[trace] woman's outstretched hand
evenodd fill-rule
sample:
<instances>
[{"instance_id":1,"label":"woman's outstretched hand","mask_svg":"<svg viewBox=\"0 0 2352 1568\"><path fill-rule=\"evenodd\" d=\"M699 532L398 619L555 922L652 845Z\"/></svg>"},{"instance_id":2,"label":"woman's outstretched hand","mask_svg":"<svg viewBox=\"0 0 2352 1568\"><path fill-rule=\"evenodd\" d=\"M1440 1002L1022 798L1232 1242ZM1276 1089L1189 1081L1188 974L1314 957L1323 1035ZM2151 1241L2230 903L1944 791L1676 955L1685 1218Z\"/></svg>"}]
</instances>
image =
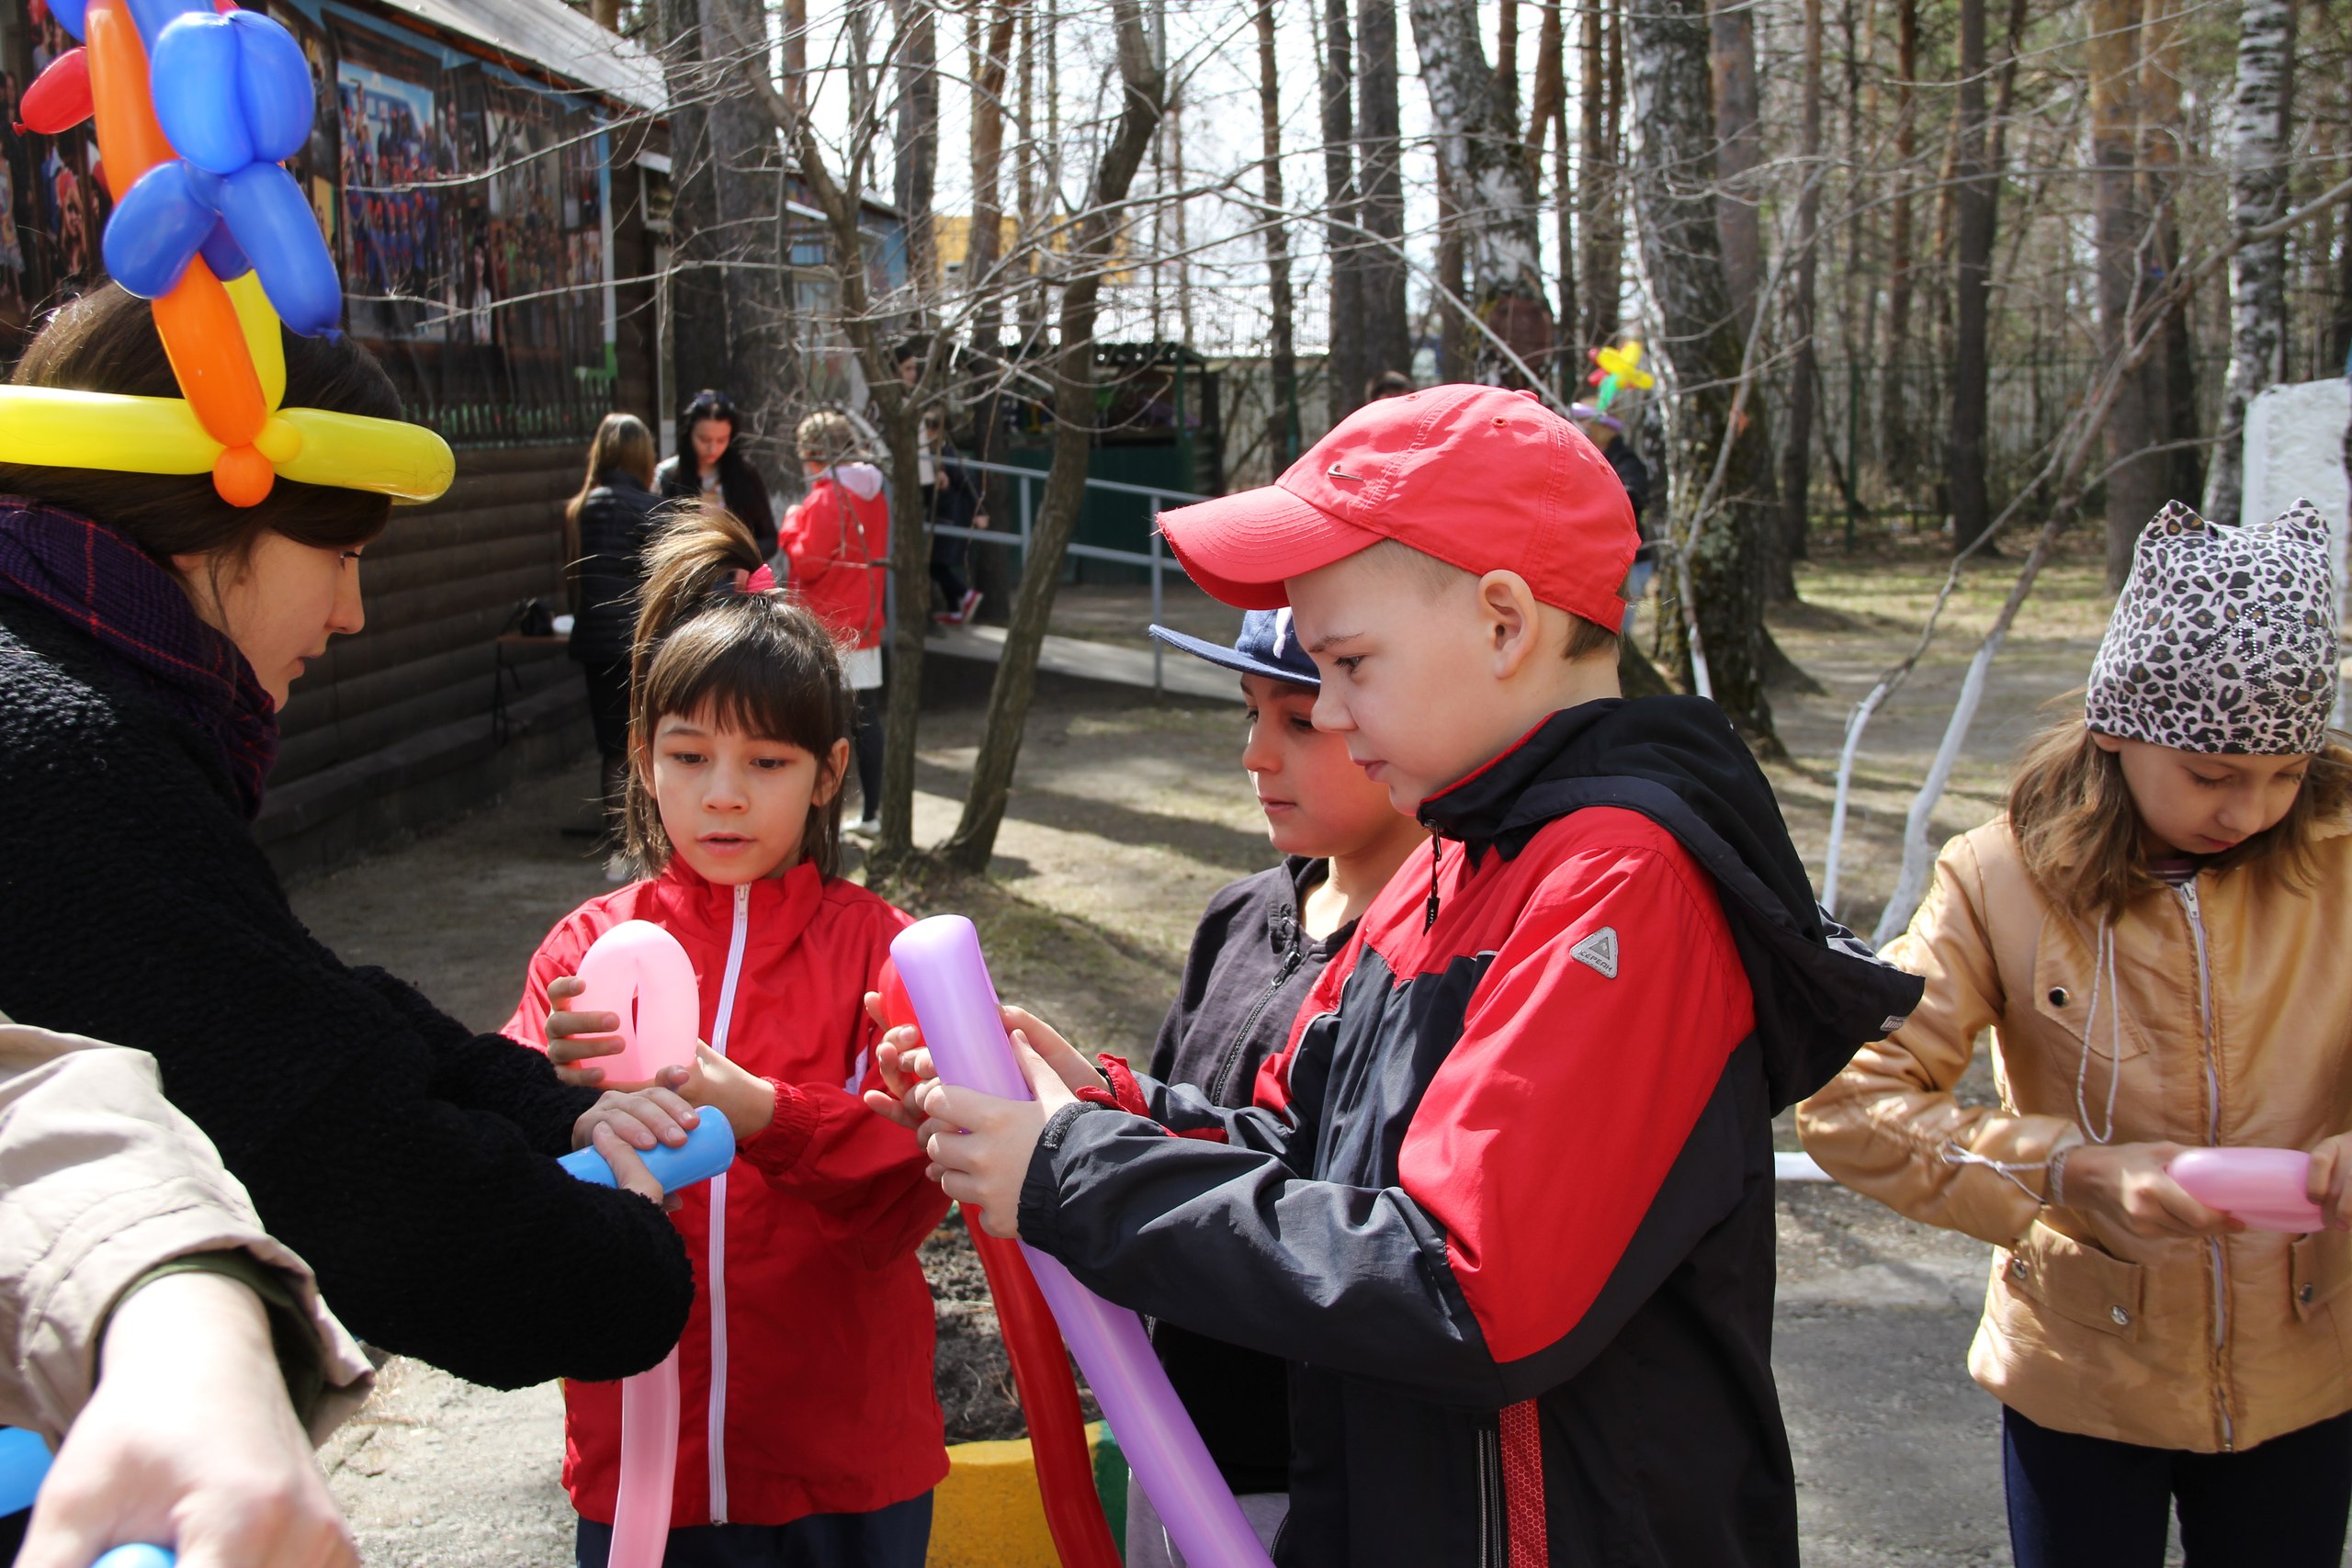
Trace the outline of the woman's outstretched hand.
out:
<instances>
[{"instance_id":1,"label":"woman's outstretched hand","mask_svg":"<svg viewBox=\"0 0 2352 1568\"><path fill-rule=\"evenodd\" d=\"M566 976L550 982L548 992L551 1008L544 1024L549 1056L561 1081L579 1087L602 1088L605 1075L601 1067L579 1065L623 1051L625 1043L617 1033L621 1022L614 1013L572 1011L564 1005L582 992L584 985L576 976Z\"/></svg>"},{"instance_id":2,"label":"woman's outstretched hand","mask_svg":"<svg viewBox=\"0 0 2352 1568\"><path fill-rule=\"evenodd\" d=\"M190 1271L156 1279L122 1301L107 1327L101 1381L59 1450L17 1561L17 1568L85 1568L116 1546L147 1542L175 1547L181 1568L357 1568L360 1559L289 1403L263 1304L248 1286L220 1274Z\"/></svg>"},{"instance_id":3,"label":"woman's outstretched hand","mask_svg":"<svg viewBox=\"0 0 2352 1568\"><path fill-rule=\"evenodd\" d=\"M2165 1168L2186 1146L2172 1143L2100 1145L2086 1143L2068 1147L2062 1176L2064 1205L2127 1234L2148 1238L2223 1234L2246 1228L2227 1213L2200 1202L2180 1186Z\"/></svg>"}]
</instances>

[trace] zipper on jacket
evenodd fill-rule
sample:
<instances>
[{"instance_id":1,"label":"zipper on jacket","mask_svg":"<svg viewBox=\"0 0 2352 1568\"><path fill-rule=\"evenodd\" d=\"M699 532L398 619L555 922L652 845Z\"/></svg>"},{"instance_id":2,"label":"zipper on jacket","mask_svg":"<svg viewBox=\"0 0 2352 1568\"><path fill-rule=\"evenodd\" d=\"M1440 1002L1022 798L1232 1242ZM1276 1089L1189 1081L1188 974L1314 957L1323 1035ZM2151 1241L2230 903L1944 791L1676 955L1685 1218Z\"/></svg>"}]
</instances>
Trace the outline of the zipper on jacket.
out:
<instances>
[{"instance_id":1,"label":"zipper on jacket","mask_svg":"<svg viewBox=\"0 0 2352 1568\"><path fill-rule=\"evenodd\" d=\"M725 1462L725 1427L728 1366L727 1303L725 1275L725 1225L728 1178L724 1172L710 1179L707 1259L709 1303L709 1388L707 1416L708 1509L712 1525L728 1523L728 1496ZM732 933L709 1045L716 1054L727 1055L729 1027L747 938L751 886L747 884L735 887Z\"/></svg>"},{"instance_id":2,"label":"zipper on jacket","mask_svg":"<svg viewBox=\"0 0 2352 1568\"><path fill-rule=\"evenodd\" d=\"M1482 1421L1477 1433L1477 1467L1479 1558L1480 1568L1505 1568L1509 1552L1502 1487L1499 1416Z\"/></svg>"},{"instance_id":3,"label":"zipper on jacket","mask_svg":"<svg viewBox=\"0 0 2352 1568\"><path fill-rule=\"evenodd\" d=\"M2207 1145L2219 1145L2220 1089L2212 1027L2210 955L2196 881L2193 877L2177 889L2188 920L2197 964L2199 1012L2208 1104ZM2223 1451L2233 1451L2233 1420L2230 1412L2225 1362L2228 1325L2228 1283L2226 1252L2221 1236L2206 1237L2212 1275L2212 1356L2215 1378L2215 1397Z\"/></svg>"},{"instance_id":4,"label":"zipper on jacket","mask_svg":"<svg viewBox=\"0 0 2352 1568\"><path fill-rule=\"evenodd\" d=\"M1295 938L1293 945L1281 969L1249 1013L1230 1042L1207 1088L1208 1097L1213 1103L1219 1103L1229 1077L1259 1021L1289 980L1305 963L1304 950Z\"/></svg>"}]
</instances>

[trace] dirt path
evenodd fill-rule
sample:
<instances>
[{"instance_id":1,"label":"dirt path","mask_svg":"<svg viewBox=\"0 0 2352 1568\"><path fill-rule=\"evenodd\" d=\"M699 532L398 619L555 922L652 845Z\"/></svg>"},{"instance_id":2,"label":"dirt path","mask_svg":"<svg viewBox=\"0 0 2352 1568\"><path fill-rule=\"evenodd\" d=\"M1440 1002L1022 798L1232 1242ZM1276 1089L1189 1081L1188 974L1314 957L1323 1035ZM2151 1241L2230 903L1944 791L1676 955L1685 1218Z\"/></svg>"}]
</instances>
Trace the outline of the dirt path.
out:
<instances>
[{"instance_id":1,"label":"dirt path","mask_svg":"<svg viewBox=\"0 0 2352 1568\"><path fill-rule=\"evenodd\" d=\"M1238 769L1239 707L1155 705L1147 696L1047 679L1042 686L989 892L977 904L1000 985L1067 1025L1085 1046L1144 1051L1174 983L1196 913L1218 885L1268 863L1262 830ZM1808 1562L1818 1568L1965 1568L2005 1562L1994 1404L1966 1380L1962 1362L1983 1290L1984 1247L1913 1225L1844 1190L1816 1186L1783 1188L1777 1365L1797 1457ZM297 907L321 938L349 960L386 964L471 1023L496 1028L511 1011L526 957L550 923L606 885L560 826L585 820L592 781L585 768L541 781L435 834L296 890ZM570 1517L560 1490L560 1408L552 1388L494 1395L413 1364L395 1362L379 1400L327 1450L327 1464L373 1564L542 1568L570 1562ZM1908 561L1824 562L1803 572L1810 604L1781 620L1781 643L1827 690L1775 699L1792 761L1770 770L1798 844L1818 874L1834 762L1847 706L1907 643L1935 581L1928 556ZM2007 583L1999 565L1956 603L1947 642L1870 735L1851 839L1847 919L1867 929L1893 881L1902 812L1939 735L1966 656ZM1962 829L1996 809L2005 761L2042 701L2080 682L2104 609L2089 563L2060 565L2029 626L2013 638L1938 829ZM944 1238L927 1252L949 1351L941 1392L965 1430L978 1436L1002 1410L992 1325L966 1254ZM933 842L951 829L980 723L977 706L927 714L918 780L917 836ZM1097 590L1072 598L1056 629L1125 637L1137 627L1147 596ZM1230 627L1231 613L1171 595L1170 618L1206 634Z\"/></svg>"}]
</instances>

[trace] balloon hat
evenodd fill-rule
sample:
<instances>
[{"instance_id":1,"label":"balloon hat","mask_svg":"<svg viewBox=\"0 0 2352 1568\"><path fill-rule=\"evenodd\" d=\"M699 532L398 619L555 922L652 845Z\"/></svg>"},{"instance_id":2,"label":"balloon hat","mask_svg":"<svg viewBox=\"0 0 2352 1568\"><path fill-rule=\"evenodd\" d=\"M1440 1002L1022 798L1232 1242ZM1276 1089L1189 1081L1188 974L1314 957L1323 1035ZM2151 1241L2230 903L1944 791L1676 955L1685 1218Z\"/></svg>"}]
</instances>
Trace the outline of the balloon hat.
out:
<instances>
[{"instance_id":1,"label":"balloon hat","mask_svg":"<svg viewBox=\"0 0 2352 1568\"><path fill-rule=\"evenodd\" d=\"M1587 380L1598 389L1592 407L1594 418L1604 418L1618 393L1624 389L1647 389L1655 385L1654 378L1641 367L1643 346L1639 341L1630 339L1618 345L1588 352L1595 367Z\"/></svg>"},{"instance_id":2,"label":"balloon hat","mask_svg":"<svg viewBox=\"0 0 2352 1568\"><path fill-rule=\"evenodd\" d=\"M48 0L51 16L85 44L55 60L24 96L26 128L53 135L95 118L103 176L117 204L101 243L107 271L128 292L147 299L183 396L159 398L0 385L0 461L166 475L209 473L221 499L240 508L260 504L279 477L301 483L372 491L411 502L436 499L454 478L454 456L436 432L403 422L281 405L287 380L280 326L307 336L335 336L341 308L341 284L305 197L280 162L307 141L316 104L300 45L279 23L221 0Z\"/></svg>"}]
</instances>

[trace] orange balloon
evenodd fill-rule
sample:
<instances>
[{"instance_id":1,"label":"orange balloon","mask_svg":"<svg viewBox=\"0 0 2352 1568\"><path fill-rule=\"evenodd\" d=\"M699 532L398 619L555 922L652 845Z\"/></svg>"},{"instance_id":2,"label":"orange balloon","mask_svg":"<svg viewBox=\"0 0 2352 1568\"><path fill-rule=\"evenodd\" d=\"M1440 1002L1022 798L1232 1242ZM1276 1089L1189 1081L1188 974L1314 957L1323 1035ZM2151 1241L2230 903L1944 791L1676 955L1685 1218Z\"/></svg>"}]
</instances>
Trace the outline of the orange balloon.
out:
<instances>
[{"instance_id":1,"label":"orange balloon","mask_svg":"<svg viewBox=\"0 0 2352 1568\"><path fill-rule=\"evenodd\" d=\"M91 0L85 22L91 91L104 178L114 198L119 200L140 175L156 164L176 156L153 113L147 59L133 19L119 0Z\"/></svg>"},{"instance_id":2,"label":"orange balloon","mask_svg":"<svg viewBox=\"0 0 2352 1568\"><path fill-rule=\"evenodd\" d=\"M153 316L183 392L209 434L228 447L250 446L270 414L232 301L201 256L193 259L178 287L153 302Z\"/></svg>"},{"instance_id":3,"label":"orange balloon","mask_svg":"<svg viewBox=\"0 0 2352 1568\"><path fill-rule=\"evenodd\" d=\"M275 480L275 470L268 458L252 446L241 446L225 448L214 463L213 475L216 491L229 504L240 507L254 506L268 497Z\"/></svg>"}]
</instances>

